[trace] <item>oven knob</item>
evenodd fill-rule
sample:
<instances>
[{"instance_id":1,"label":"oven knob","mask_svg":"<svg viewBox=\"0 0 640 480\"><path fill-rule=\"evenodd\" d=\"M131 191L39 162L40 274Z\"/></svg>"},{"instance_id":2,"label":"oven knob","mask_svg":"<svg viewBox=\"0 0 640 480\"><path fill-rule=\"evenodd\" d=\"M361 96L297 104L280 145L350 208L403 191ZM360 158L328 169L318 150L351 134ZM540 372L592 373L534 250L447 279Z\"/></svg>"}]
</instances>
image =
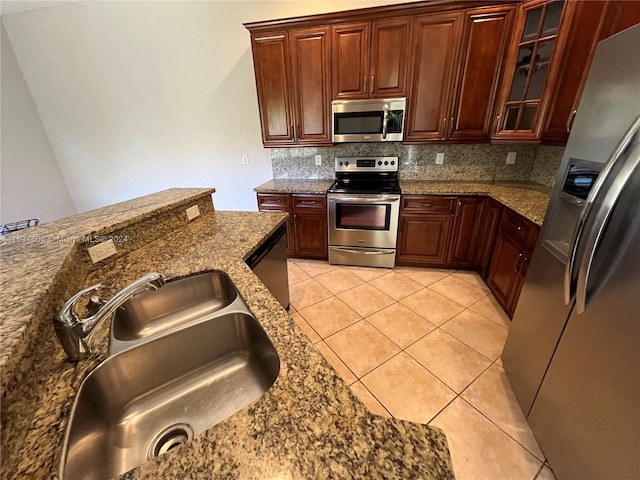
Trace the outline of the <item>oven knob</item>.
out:
<instances>
[{"instance_id":1,"label":"oven knob","mask_svg":"<svg viewBox=\"0 0 640 480\"><path fill-rule=\"evenodd\" d=\"M382 161L378 161L378 165L382 165Z\"/></svg>"},{"instance_id":2,"label":"oven knob","mask_svg":"<svg viewBox=\"0 0 640 480\"><path fill-rule=\"evenodd\" d=\"M388 161L384 161L384 164L385 166L389 164L389 162Z\"/></svg>"},{"instance_id":3,"label":"oven knob","mask_svg":"<svg viewBox=\"0 0 640 480\"><path fill-rule=\"evenodd\" d=\"M390 162L392 166L395 165L395 161L392 161Z\"/></svg>"},{"instance_id":4,"label":"oven knob","mask_svg":"<svg viewBox=\"0 0 640 480\"><path fill-rule=\"evenodd\" d=\"M345 164L343 165L348 166L349 164L349 162L347 161L343 163Z\"/></svg>"},{"instance_id":5,"label":"oven knob","mask_svg":"<svg viewBox=\"0 0 640 480\"><path fill-rule=\"evenodd\" d=\"M341 160L339 163L339 166L342 166L343 164L343 163Z\"/></svg>"}]
</instances>

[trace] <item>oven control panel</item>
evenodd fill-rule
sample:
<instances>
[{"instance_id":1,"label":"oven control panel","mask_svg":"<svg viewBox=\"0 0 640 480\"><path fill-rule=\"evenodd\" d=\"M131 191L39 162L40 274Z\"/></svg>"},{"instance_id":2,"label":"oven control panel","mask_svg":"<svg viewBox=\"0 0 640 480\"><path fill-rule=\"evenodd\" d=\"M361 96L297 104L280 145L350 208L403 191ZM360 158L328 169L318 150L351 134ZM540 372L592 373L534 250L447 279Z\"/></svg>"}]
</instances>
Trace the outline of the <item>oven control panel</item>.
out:
<instances>
[{"instance_id":1,"label":"oven control panel","mask_svg":"<svg viewBox=\"0 0 640 480\"><path fill-rule=\"evenodd\" d=\"M335 172L397 172L398 170L399 157L345 157L341 158L335 158Z\"/></svg>"}]
</instances>

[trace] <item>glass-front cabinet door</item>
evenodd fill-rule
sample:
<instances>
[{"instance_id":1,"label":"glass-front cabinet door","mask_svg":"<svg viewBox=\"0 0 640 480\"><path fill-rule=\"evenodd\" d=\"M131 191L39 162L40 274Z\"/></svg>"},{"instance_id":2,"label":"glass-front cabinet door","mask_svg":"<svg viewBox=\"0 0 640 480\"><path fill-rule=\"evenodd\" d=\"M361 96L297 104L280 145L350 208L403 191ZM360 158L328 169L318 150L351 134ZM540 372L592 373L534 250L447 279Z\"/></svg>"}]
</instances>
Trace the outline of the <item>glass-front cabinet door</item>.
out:
<instances>
[{"instance_id":1,"label":"glass-front cabinet door","mask_svg":"<svg viewBox=\"0 0 640 480\"><path fill-rule=\"evenodd\" d=\"M521 4L508 61L506 65L499 105L495 120L493 139L509 141L514 140L530 140L534 142L539 139L543 112L550 95L550 81L557 68L554 64L558 42L564 4L562 0L535 0Z\"/></svg>"}]
</instances>

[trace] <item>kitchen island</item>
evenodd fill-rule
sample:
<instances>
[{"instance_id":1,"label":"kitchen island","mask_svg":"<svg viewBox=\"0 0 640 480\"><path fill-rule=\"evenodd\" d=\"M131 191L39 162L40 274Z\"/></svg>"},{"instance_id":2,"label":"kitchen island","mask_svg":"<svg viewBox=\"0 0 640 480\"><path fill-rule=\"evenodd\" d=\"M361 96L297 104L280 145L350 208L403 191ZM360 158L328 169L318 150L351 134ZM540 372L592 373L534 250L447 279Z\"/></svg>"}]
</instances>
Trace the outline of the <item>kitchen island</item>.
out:
<instances>
[{"instance_id":1,"label":"kitchen island","mask_svg":"<svg viewBox=\"0 0 640 480\"><path fill-rule=\"evenodd\" d=\"M32 237L49 236L58 240L20 244L15 234L2 240L2 293L0 297L2 316L2 478L51 478L56 476L70 408L82 379L107 356L109 324L100 325L93 355L75 365L67 361L53 330L51 318L69 296L84 286L103 281L105 299L146 272L157 271L170 279L215 269L227 272L274 345L280 358L280 373L274 385L261 398L198 437L122 476L129 479L188 478L274 478L301 479L324 478L454 478L445 435L437 428L371 415L311 344L280 305L243 261L287 219L284 213L214 212L210 189L174 189L30 229ZM128 243L118 246L119 255L92 266L88 260L85 244L70 239L102 238L115 232ZM202 215L187 223L184 209L198 203Z\"/></svg>"}]
</instances>

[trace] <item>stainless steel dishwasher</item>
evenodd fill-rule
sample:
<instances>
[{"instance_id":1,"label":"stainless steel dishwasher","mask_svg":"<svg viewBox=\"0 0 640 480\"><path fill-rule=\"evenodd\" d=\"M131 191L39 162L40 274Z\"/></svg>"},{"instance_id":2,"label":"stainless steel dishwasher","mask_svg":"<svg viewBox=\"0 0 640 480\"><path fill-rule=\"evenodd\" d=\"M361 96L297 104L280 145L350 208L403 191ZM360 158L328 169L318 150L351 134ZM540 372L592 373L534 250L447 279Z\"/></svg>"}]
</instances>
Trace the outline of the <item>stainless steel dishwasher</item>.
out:
<instances>
[{"instance_id":1,"label":"stainless steel dishwasher","mask_svg":"<svg viewBox=\"0 0 640 480\"><path fill-rule=\"evenodd\" d=\"M282 224L246 261L247 264L281 304L287 310L290 304L288 279L287 260L286 224Z\"/></svg>"}]
</instances>

